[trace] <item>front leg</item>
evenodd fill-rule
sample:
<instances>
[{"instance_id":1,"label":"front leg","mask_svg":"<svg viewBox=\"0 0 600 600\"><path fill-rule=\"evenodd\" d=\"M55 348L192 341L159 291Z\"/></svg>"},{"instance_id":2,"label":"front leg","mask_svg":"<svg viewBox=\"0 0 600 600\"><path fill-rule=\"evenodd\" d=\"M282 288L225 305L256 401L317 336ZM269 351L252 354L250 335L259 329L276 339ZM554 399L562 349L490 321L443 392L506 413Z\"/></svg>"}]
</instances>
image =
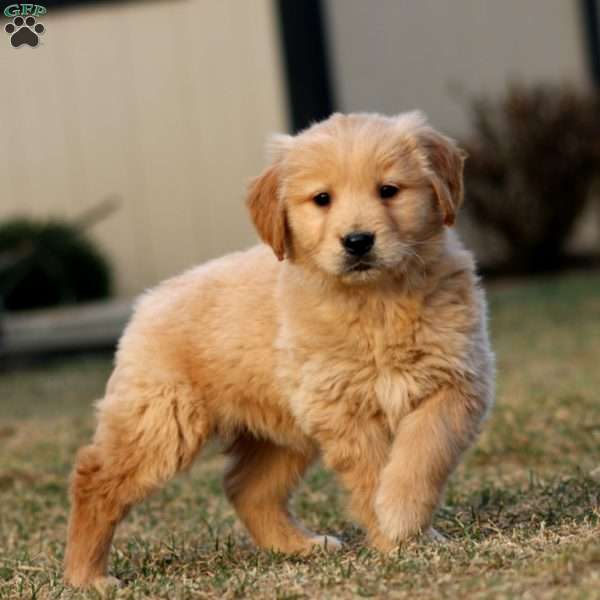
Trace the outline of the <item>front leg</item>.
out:
<instances>
[{"instance_id":1,"label":"front leg","mask_svg":"<svg viewBox=\"0 0 600 600\"><path fill-rule=\"evenodd\" d=\"M374 419L347 420L343 418L332 419L329 425L338 427L323 427L316 436L322 449L323 463L334 471L349 494L348 510L351 516L366 529L369 542L372 546L381 547L386 543L386 537L380 529L375 507L375 496L380 483L381 472L388 459L390 444L389 434L378 420Z\"/></svg>"},{"instance_id":2,"label":"front leg","mask_svg":"<svg viewBox=\"0 0 600 600\"><path fill-rule=\"evenodd\" d=\"M479 430L479 426L486 411L486 401L479 396L454 389L444 389L429 398L401 421L392 448L389 461L383 470L375 501L375 508L380 529L386 533L386 540L376 546L385 551L404 540L424 532L430 527L434 512L439 505L448 478L455 467L462 452L471 444Z\"/></svg>"}]
</instances>

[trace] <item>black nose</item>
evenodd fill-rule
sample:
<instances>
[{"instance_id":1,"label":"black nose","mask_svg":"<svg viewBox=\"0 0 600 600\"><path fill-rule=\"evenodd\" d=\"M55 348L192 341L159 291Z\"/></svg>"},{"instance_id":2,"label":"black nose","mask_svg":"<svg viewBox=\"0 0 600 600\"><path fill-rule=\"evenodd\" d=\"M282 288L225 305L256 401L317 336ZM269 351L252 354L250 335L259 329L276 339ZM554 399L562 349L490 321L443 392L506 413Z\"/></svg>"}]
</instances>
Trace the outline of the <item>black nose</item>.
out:
<instances>
[{"instance_id":1,"label":"black nose","mask_svg":"<svg viewBox=\"0 0 600 600\"><path fill-rule=\"evenodd\" d=\"M348 253L355 256L362 256L368 253L373 246L375 238L374 234L370 232L352 232L344 237L342 240L342 244Z\"/></svg>"}]
</instances>

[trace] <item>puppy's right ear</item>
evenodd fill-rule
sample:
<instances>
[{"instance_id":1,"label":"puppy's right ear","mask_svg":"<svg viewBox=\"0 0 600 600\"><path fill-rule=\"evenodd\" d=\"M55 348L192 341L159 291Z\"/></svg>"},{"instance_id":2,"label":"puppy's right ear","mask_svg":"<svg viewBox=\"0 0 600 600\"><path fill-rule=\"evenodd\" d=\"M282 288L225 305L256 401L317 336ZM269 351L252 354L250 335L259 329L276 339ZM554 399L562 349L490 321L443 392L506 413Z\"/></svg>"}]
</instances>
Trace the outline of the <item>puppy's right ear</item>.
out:
<instances>
[{"instance_id":1,"label":"puppy's right ear","mask_svg":"<svg viewBox=\"0 0 600 600\"><path fill-rule=\"evenodd\" d=\"M283 260L285 255L285 242L287 226L284 206L279 195L280 179L279 172L280 168L278 160L259 176L253 179L249 185L246 203L255 227L261 239L271 247L279 260Z\"/></svg>"}]
</instances>

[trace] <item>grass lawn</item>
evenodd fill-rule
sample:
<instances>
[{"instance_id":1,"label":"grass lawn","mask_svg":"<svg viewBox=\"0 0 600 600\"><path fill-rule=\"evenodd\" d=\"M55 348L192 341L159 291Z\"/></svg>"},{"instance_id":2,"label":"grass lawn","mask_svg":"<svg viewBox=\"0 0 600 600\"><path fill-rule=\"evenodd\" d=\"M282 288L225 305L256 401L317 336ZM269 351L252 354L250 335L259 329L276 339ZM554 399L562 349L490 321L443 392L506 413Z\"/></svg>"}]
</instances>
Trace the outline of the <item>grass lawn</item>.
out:
<instances>
[{"instance_id":1,"label":"grass lawn","mask_svg":"<svg viewBox=\"0 0 600 600\"><path fill-rule=\"evenodd\" d=\"M128 584L113 595L117 598L397 598L600 598L600 274L587 273L511 285L496 285L490 292L492 333L498 360L498 402L482 438L453 478L435 524L450 540L444 545L410 542L392 556L381 556L364 548L362 535L343 515L343 495L331 476L320 468L314 468L294 499L295 511L308 526L320 532L339 533L346 542L345 550L332 556L288 557L253 549L223 497L220 485L223 460L216 449L207 450L191 471L132 512L119 529L111 558L111 571ZM86 358L0 375L0 598L95 598L96 592L77 593L62 586L61 573L67 513L66 484L75 449L89 439L93 429L92 400L100 396L111 364L108 358Z\"/></svg>"}]
</instances>

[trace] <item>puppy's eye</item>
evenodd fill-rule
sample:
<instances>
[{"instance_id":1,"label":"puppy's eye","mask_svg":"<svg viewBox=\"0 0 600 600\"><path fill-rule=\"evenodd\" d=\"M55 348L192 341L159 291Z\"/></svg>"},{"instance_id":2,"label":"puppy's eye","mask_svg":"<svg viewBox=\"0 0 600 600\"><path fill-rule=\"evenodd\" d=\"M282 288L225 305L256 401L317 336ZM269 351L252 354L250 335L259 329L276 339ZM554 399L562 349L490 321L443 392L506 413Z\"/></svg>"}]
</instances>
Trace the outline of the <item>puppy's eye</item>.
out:
<instances>
[{"instance_id":1,"label":"puppy's eye","mask_svg":"<svg viewBox=\"0 0 600 600\"><path fill-rule=\"evenodd\" d=\"M329 194L325 192L323 192L318 194L313 197L313 200L318 206L323 207L327 206L331 203L331 199Z\"/></svg>"},{"instance_id":2,"label":"puppy's eye","mask_svg":"<svg viewBox=\"0 0 600 600\"><path fill-rule=\"evenodd\" d=\"M393 185L383 185L379 187L379 195L381 199L387 199L392 198L398 194L400 190L397 186Z\"/></svg>"}]
</instances>

